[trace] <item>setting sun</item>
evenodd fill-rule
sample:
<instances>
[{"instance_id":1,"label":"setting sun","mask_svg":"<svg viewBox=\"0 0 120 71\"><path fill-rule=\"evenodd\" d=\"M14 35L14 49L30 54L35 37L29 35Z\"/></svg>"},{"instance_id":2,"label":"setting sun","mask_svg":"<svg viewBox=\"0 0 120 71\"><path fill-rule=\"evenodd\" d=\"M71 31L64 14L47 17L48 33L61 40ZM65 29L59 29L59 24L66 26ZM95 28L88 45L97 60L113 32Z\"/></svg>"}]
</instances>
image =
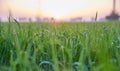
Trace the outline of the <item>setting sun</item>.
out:
<instances>
[{"instance_id":1,"label":"setting sun","mask_svg":"<svg viewBox=\"0 0 120 71\"><path fill-rule=\"evenodd\" d=\"M46 16L50 16L56 18L63 18L65 16L69 15L73 10L73 8L69 6L73 5L71 4L73 0L42 0L41 3L41 8L42 14Z\"/></svg>"},{"instance_id":2,"label":"setting sun","mask_svg":"<svg viewBox=\"0 0 120 71\"><path fill-rule=\"evenodd\" d=\"M0 0L0 16L6 16L8 15L8 11L10 8L13 14L13 16L18 16L16 17L22 16L29 17L27 16L32 17L38 16L41 17L52 17L56 19L63 19L77 17L93 17L95 14L97 10L100 18L100 16L104 16L110 13L112 9L112 4L113 0ZM117 12L120 13L120 7L119 0L117 0L116 7Z\"/></svg>"},{"instance_id":3,"label":"setting sun","mask_svg":"<svg viewBox=\"0 0 120 71\"><path fill-rule=\"evenodd\" d=\"M109 3L109 5L107 0L41 0L41 4L40 5L42 13L44 16L48 16L60 19L63 18L73 17L78 16L90 16L94 15L97 10L99 13L100 14L108 12L111 10L112 1L113 0L109 0L111 1L111 3Z\"/></svg>"}]
</instances>

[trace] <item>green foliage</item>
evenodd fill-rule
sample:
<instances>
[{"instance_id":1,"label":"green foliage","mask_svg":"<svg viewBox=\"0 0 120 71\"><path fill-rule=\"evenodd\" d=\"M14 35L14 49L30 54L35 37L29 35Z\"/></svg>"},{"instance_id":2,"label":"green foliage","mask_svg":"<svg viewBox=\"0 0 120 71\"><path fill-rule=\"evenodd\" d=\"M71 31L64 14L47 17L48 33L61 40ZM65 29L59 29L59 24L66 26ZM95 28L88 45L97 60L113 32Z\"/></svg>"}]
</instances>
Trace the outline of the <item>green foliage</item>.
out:
<instances>
[{"instance_id":1,"label":"green foliage","mask_svg":"<svg viewBox=\"0 0 120 71\"><path fill-rule=\"evenodd\" d=\"M16 20L14 18L14 22L4 23L0 23L0 71L119 71L120 69L120 22L98 22L94 23L90 22L72 23L61 23L56 24L44 23L20 23Z\"/></svg>"}]
</instances>

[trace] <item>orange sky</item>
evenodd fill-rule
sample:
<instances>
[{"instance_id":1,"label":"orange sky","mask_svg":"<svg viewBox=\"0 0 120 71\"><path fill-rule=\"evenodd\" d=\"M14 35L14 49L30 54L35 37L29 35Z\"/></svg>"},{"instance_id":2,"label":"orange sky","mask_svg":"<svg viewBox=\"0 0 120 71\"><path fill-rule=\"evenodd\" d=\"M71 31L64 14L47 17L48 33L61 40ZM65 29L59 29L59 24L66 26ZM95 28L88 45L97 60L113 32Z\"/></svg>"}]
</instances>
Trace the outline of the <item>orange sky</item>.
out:
<instances>
[{"instance_id":1,"label":"orange sky","mask_svg":"<svg viewBox=\"0 0 120 71\"><path fill-rule=\"evenodd\" d=\"M13 14L13 16L21 17L22 16L30 17L34 17L38 15L41 16L48 17L52 17L60 19L66 18L77 17L81 16L84 17L91 17L95 15L96 11L98 11L99 15L100 16L107 15L111 12L112 8L112 1L114 0L0 0L0 16L7 16L8 14L8 9L12 9L11 10ZM116 1L117 6L116 8L118 13L120 14L120 0L116 0L117 2Z\"/></svg>"}]
</instances>

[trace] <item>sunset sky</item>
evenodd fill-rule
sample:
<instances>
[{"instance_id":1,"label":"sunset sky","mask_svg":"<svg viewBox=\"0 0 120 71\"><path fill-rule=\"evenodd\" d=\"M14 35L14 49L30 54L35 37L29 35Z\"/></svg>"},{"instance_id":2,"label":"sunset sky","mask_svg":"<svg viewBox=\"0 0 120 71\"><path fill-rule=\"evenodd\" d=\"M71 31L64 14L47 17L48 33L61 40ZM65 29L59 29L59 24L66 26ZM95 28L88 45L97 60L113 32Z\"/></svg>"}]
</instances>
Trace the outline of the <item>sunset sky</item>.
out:
<instances>
[{"instance_id":1,"label":"sunset sky","mask_svg":"<svg viewBox=\"0 0 120 71\"><path fill-rule=\"evenodd\" d=\"M62 19L76 17L93 17L95 14L97 10L98 12L99 17L102 17L106 15L109 15L112 9L112 4L113 0L0 0L0 17L6 17L8 16L8 12L10 9L14 17L24 17L22 16L29 17L34 17L38 16L43 17L53 17L57 19ZM116 3L116 7L117 13L119 13L120 15L120 0L115 0L117 1Z\"/></svg>"}]
</instances>

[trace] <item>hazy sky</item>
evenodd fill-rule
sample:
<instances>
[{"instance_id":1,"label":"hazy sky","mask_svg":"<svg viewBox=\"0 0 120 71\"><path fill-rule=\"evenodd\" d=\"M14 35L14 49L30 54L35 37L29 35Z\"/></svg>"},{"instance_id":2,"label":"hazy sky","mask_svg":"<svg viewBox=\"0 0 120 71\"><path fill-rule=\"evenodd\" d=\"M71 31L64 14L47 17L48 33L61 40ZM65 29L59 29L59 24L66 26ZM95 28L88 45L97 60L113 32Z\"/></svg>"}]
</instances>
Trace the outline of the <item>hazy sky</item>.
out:
<instances>
[{"instance_id":1,"label":"hazy sky","mask_svg":"<svg viewBox=\"0 0 120 71\"><path fill-rule=\"evenodd\" d=\"M0 0L0 17L4 17L8 16L8 10L10 9L15 17L20 17L24 16L29 17L36 17L37 15L47 17L63 18L78 17L80 16L85 17L91 17L95 15L95 14L97 10L100 17L106 15L110 14L110 13L112 9L112 4L113 0ZM119 14L120 14L120 0L115 0L117 1L116 4L116 9Z\"/></svg>"}]
</instances>

